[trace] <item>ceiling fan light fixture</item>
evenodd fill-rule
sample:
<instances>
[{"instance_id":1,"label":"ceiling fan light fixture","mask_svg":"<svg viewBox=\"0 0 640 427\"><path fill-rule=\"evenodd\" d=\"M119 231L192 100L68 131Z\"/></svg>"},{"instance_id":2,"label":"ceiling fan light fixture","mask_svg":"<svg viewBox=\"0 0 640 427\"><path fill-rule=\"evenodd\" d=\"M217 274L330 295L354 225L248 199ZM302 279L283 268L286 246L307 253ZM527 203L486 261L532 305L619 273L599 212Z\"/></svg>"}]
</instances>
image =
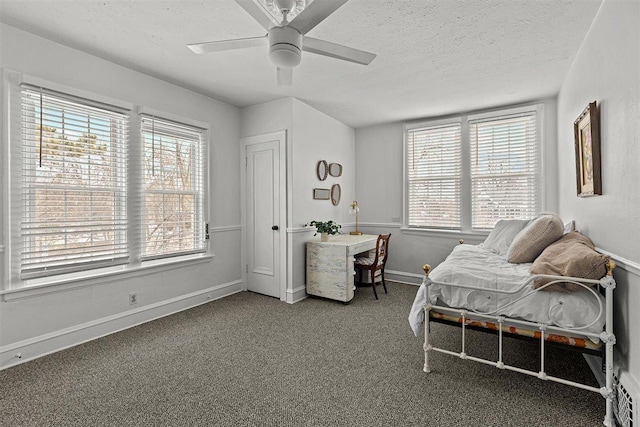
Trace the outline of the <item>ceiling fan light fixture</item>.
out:
<instances>
[{"instance_id":1,"label":"ceiling fan light fixture","mask_svg":"<svg viewBox=\"0 0 640 427\"><path fill-rule=\"evenodd\" d=\"M294 46L286 45L281 45L279 46L270 48L270 54L269 56L272 63L277 66L287 68L292 68L298 65L301 61L301 55L300 50L297 50Z\"/></svg>"},{"instance_id":2,"label":"ceiling fan light fixture","mask_svg":"<svg viewBox=\"0 0 640 427\"><path fill-rule=\"evenodd\" d=\"M269 57L272 63L280 67L291 68L296 66L301 62L302 42L302 35L296 30L290 27L274 27L268 32L269 53Z\"/></svg>"}]
</instances>

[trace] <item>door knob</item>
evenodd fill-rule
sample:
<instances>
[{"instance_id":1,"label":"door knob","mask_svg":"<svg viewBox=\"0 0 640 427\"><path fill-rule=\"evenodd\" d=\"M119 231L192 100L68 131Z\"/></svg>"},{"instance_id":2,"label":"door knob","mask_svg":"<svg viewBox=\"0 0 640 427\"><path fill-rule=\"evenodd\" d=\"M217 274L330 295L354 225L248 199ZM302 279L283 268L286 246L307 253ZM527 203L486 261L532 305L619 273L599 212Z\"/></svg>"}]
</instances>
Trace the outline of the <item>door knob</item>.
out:
<instances>
[{"instance_id":1,"label":"door knob","mask_svg":"<svg viewBox=\"0 0 640 427\"><path fill-rule=\"evenodd\" d=\"M272 230L276 231L280 229L279 228L277 225L273 225L272 228Z\"/></svg>"}]
</instances>

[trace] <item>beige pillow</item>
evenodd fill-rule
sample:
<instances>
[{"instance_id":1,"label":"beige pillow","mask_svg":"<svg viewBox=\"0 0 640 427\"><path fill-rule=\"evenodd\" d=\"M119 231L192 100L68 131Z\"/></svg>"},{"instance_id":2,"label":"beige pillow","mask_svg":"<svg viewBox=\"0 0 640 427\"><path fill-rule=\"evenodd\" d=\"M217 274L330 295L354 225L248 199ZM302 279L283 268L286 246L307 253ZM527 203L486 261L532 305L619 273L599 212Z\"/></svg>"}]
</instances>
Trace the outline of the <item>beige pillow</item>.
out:
<instances>
[{"instance_id":1,"label":"beige pillow","mask_svg":"<svg viewBox=\"0 0 640 427\"><path fill-rule=\"evenodd\" d=\"M551 214L542 214L534 219L521 231L516 235L507 252L507 260L511 263L524 263L533 262L547 246L557 240L563 235L564 225L562 221L557 215Z\"/></svg>"},{"instance_id":2,"label":"beige pillow","mask_svg":"<svg viewBox=\"0 0 640 427\"><path fill-rule=\"evenodd\" d=\"M579 233L574 231L566 234L555 242L548 246L534 262L530 270L531 274L540 274L557 275L591 279L600 279L606 275L609 258L595 251L595 247L591 240ZM560 282L547 287L543 290L571 292L583 289L584 288L574 283ZM550 279L538 279L532 285L534 289L549 283Z\"/></svg>"}]
</instances>

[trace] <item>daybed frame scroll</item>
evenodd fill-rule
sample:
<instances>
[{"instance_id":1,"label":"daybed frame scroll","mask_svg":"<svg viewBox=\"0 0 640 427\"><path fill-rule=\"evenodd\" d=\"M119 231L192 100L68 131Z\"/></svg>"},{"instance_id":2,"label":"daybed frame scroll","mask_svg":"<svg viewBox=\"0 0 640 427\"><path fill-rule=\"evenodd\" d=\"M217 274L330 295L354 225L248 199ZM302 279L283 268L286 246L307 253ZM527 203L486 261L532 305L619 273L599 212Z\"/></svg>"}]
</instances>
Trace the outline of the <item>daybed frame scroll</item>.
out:
<instances>
[{"instance_id":1,"label":"daybed frame scroll","mask_svg":"<svg viewBox=\"0 0 640 427\"><path fill-rule=\"evenodd\" d=\"M554 280L541 288L533 290L522 298L527 297L554 283L561 282L569 282L577 284L595 293L588 285L598 285L604 290L605 300L605 329L600 335L579 330L580 335L598 339L605 344L604 357L604 367L606 378L605 387L598 388L557 377L547 375L544 364L545 356L545 347L549 334L554 332L569 336L582 328L569 328L511 318L498 314L501 307L489 313L480 313L464 309L431 305L429 295L430 285L435 283L442 286L455 286L487 292L487 289L459 284L432 282L429 276L431 266L426 263L423 267L425 275L423 283L427 290L427 302L424 307L425 323L424 331L425 335L424 350L425 359L423 371L429 373L431 370L429 356L429 352L434 351L494 366L500 369L513 371L568 385L598 393L606 399L606 411L603 424L608 427L614 427L613 402L614 395L613 374L613 350L616 340L613 331L613 291L616 286L613 276L614 262L609 260L606 276L599 280L543 275L535 275L524 281L516 291L506 291L490 290L497 293L514 293L522 289L539 277ZM503 335L508 334L507 323L523 329L536 331L540 342L540 370L536 372L505 364L503 360ZM479 329L468 324L477 321L491 321L497 323L496 332L498 336L498 360L494 361L468 355L465 350L465 329ZM431 312L457 315L462 319L457 323L461 328L462 340L460 353L434 346L430 334Z\"/></svg>"}]
</instances>

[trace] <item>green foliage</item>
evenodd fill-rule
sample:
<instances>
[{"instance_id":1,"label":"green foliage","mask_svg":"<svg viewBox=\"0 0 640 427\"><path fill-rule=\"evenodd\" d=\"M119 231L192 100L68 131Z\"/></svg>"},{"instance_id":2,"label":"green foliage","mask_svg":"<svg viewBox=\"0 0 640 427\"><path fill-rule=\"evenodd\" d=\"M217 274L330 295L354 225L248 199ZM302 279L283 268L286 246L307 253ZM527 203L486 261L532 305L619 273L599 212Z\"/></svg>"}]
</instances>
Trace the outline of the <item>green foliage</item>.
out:
<instances>
[{"instance_id":1,"label":"green foliage","mask_svg":"<svg viewBox=\"0 0 640 427\"><path fill-rule=\"evenodd\" d=\"M310 225L315 226L317 231L314 233L314 237L318 233L327 233L331 235L338 234L341 228L341 225L333 222L332 219L326 222L318 221L313 220L309 224L305 224L305 226Z\"/></svg>"}]
</instances>

